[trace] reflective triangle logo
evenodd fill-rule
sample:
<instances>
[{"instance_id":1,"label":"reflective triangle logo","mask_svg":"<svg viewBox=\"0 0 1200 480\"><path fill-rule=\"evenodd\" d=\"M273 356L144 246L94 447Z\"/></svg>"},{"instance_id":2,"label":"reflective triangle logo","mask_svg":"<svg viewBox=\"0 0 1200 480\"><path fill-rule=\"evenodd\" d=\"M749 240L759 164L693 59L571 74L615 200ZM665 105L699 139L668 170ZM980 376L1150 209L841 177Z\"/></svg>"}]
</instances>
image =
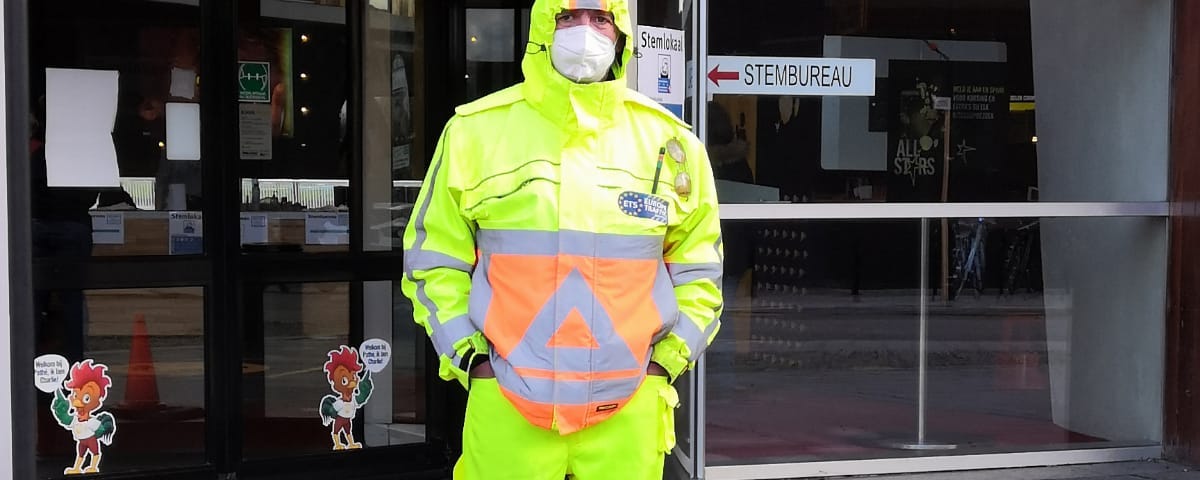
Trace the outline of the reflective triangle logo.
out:
<instances>
[{"instance_id":1,"label":"reflective triangle logo","mask_svg":"<svg viewBox=\"0 0 1200 480\"><path fill-rule=\"evenodd\" d=\"M545 345L550 348L567 348L598 349L599 345L582 315L577 308L572 308L558 329Z\"/></svg>"},{"instance_id":2,"label":"reflective triangle logo","mask_svg":"<svg viewBox=\"0 0 1200 480\"><path fill-rule=\"evenodd\" d=\"M634 355L626 342L621 339L614 327L614 322L601 302L596 298L592 286L577 267L560 265L562 280L552 296L546 301L505 358L514 365L546 369L547 360L557 370L582 372L591 370L596 367L591 363L593 358L602 358L604 370L622 370L642 368L641 357Z\"/></svg>"}]
</instances>

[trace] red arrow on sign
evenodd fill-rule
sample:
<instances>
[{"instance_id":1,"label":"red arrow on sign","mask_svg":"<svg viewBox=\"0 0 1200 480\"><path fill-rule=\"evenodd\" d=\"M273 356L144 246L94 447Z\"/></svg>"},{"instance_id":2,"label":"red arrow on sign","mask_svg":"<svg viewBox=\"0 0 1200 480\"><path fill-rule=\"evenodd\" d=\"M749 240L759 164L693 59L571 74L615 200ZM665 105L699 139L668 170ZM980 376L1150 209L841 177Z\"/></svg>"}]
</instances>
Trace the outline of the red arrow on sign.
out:
<instances>
[{"instance_id":1,"label":"red arrow on sign","mask_svg":"<svg viewBox=\"0 0 1200 480\"><path fill-rule=\"evenodd\" d=\"M740 80L740 72L732 71L727 72L723 71L719 71L720 67L718 64L709 72L708 77L713 84L719 86L722 80Z\"/></svg>"}]
</instances>

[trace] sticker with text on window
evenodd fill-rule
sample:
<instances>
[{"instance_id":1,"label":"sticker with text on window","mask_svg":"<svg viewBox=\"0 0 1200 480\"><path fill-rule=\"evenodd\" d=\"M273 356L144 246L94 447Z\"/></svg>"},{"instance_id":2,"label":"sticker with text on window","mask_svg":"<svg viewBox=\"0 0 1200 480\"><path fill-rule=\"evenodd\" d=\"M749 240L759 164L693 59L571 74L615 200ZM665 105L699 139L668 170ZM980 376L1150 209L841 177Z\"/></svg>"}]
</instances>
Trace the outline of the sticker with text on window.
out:
<instances>
[{"instance_id":1,"label":"sticker with text on window","mask_svg":"<svg viewBox=\"0 0 1200 480\"><path fill-rule=\"evenodd\" d=\"M51 404L51 412L58 425L71 433L75 443L75 459L73 465L64 470L64 475L100 473L101 446L111 446L116 432L116 421L112 413L101 411L113 382L108 374L109 366L86 359L67 367L68 361L60 355L49 354L37 357L34 361L35 383L38 389L54 395Z\"/></svg>"},{"instance_id":2,"label":"sticker with text on window","mask_svg":"<svg viewBox=\"0 0 1200 480\"><path fill-rule=\"evenodd\" d=\"M320 403L319 412L323 425L331 428L331 437L334 451L357 449L362 448L362 444L355 441L353 431L353 421L358 411L368 403L373 389L372 373L380 373L390 361L391 347L386 341L379 339L370 339L363 342L358 348L342 345L335 350L329 351L322 369L333 393L322 398Z\"/></svg>"}]
</instances>

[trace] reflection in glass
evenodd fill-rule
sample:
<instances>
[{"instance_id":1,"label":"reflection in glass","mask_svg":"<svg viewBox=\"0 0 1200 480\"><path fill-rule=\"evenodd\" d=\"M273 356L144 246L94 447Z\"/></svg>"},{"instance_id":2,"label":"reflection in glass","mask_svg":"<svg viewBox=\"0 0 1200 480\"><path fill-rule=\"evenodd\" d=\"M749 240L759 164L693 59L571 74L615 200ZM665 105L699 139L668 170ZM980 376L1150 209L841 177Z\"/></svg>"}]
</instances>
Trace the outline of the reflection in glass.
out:
<instances>
[{"instance_id":1,"label":"reflection in glass","mask_svg":"<svg viewBox=\"0 0 1200 480\"><path fill-rule=\"evenodd\" d=\"M1161 124L1169 110L1171 6L1111 4L1086 9L1088 22L1077 22L1080 9L1072 3L990 2L975 4L921 0L900 5L884 2L825 2L823 7L803 2L750 4L735 0L713 0L709 5L709 31L709 53L715 56L803 57L875 59L875 71L854 71L853 81L875 78L874 97L789 95L725 95L710 81L715 94L709 102L707 139L723 203L794 202L798 203L1109 201L1165 201L1167 172L1167 131ZM1128 102L1094 101L1129 89L1128 85L1142 85ZM1111 122L1111 117L1158 119L1127 125ZM1119 59L1126 55L1139 59L1134 69ZM1101 45L1082 39L1103 37ZM1120 30L1120 35L1103 35L1110 30Z\"/></svg>"},{"instance_id":2,"label":"reflection in glass","mask_svg":"<svg viewBox=\"0 0 1200 480\"><path fill-rule=\"evenodd\" d=\"M1161 437L1162 326L1165 267L1165 229L1162 219L1118 218L1014 219L946 219L948 241L942 244L941 221L930 221L927 305L927 366L926 441L956 445L953 454L1157 444ZM722 330L707 357L707 464L722 465L907 456L915 453L897 446L918 439L918 377L920 310L921 232L919 219L894 221L848 221L726 222L726 305Z\"/></svg>"},{"instance_id":3,"label":"reflection in glass","mask_svg":"<svg viewBox=\"0 0 1200 480\"><path fill-rule=\"evenodd\" d=\"M245 397L243 407L246 418L245 453L246 457L255 457L331 451L330 428L323 428L320 408L323 397L335 393L322 366L329 360L329 352L336 351L343 345L357 347L349 338L349 284L343 283L261 285L247 294L247 299L261 301L255 306L252 302L247 329L243 382ZM362 432L354 425L356 437L362 439Z\"/></svg>"},{"instance_id":4,"label":"reflection in glass","mask_svg":"<svg viewBox=\"0 0 1200 480\"><path fill-rule=\"evenodd\" d=\"M527 35L528 24L517 27L516 22L525 18L518 9L490 9L468 8L465 17L466 70L464 103L474 100L517 83L520 79L520 61L523 55L524 48L517 48L517 31Z\"/></svg>"},{"instance_id":5,"label":"reflection in glass","mask_svg":"<svg viewBox=\"0 0 1200 480\"><path fill-rule=\"evenodd\" d=\"M238 119L239 123L239 157L237 163L242 178L241 241L248 252L323 252L348 250L350 217L348 124L345 117L349 89L346 57L349 47L343 2L329 1L313 5L291 4L285 9L263 2L257 15L239 15L238 61L239 75Z\"/></svg>"},{"instance_id":6,"label":"reflection in glass","mask_svg":"<svg viewBox=\"0 0 1200 480\"><path fill-rule=\"evenodd\" d=\"M95 464L104 473L197 465L204 461L205 415L204 312L202 287L145 289L89 290L80 294L87 298L83 313L60 311L81 306L52 302L56 307L41 314L36 323L36 355L61 355L67 361L58 382L49 382L37 397L37 430L35 437L39 478L56 477L79 462L83 470ZM62 292L40 291L36 294L59 299ZM104 366L103 373L76 366L83 362L88 367ZM68 408L73 392L78 403ZM106 431L116 433L105 442ZM86 451L85 458L77 458L79 451Z\"/></svg>"},{"instance_id":7,"label":"reflection in glass","mask_svg":"<svg viewBox=\"0 0 1200 480\"><path fill-rule=\"evenodd\" d=\"M200 255L202 232L185 233L170 221L169 211L198 216L204 200L200 173L198 107L201 95L198 72L200 49L197 6L159 2L123 0L111 2L71 2L70 8L57 8L53 2L33 2L30 9L31 132L30 147L35 256L67 258L118 255ZM100 170L114 170L117 179L100 178ZM99 163L111 162L105 152L114 152L116 164L100 168ZM46 140L52 140L56 146L47 160ZM85 95L78 102L63 101L74 94ZM96 113L115 106L115 115ZM111 90L97 76L112 79ZM64 168L75 177L81 178L63 179Z\"/></svg>"},{"instance_id":8,"label":"reflection in glass","mask_svg":"<svg viewBox=\"0 0 1200 480\"><path fill-rule=\"evenodd\" d=\"M424 32L424 11L417 2L395 2L390 10L373 7L365 9L366 21L362 70L366 101L363 107L363 186L362 193L365 219L362 234L364 251L401 250L404 229L430 154L425 144L427 135L424 122L426 107Z\"/></svg>"},{"instance_id":9,"label":"reflection in glass","mask_svg":"<svg viewBox=\"0 0 1200 480\"><path fill-rule=\"evenodd\" d=\"M411 322L411 306L399 291L399 282L380 281L362 283L363 317L358 327L350 316L350 283L312 283L260 285L252 293L261 303L251 306L254 312L248 325L243 382L245 398L243 409L246 419L245 454L247 458L276 457L425 442L424 334ZM387 342L388 362L375 365L380 349L364 349L364 341L374 339Z\"/></svg>"}]
</instances>

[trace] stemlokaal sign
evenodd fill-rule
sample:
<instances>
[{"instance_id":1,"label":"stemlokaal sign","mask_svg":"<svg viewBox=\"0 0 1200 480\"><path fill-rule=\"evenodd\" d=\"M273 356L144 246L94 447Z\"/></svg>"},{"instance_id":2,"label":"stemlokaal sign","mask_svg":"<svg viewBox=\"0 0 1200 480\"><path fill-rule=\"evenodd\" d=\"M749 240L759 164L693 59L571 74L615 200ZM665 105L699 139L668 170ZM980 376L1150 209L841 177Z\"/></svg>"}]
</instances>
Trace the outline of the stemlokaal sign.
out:
<instances>
[{"instance_id":1,"label":"stemlokaal sign","mask_svg":"<svg viewBox=\"0 0 1200 480\"><path fill-rule=\"evenodd\" d=\"M710 94L770 95L852 96L875 96L876 60L869 59L778 57L708 56L708 64L710 69L707 74Z\"/></svg>"}]
</instances>

